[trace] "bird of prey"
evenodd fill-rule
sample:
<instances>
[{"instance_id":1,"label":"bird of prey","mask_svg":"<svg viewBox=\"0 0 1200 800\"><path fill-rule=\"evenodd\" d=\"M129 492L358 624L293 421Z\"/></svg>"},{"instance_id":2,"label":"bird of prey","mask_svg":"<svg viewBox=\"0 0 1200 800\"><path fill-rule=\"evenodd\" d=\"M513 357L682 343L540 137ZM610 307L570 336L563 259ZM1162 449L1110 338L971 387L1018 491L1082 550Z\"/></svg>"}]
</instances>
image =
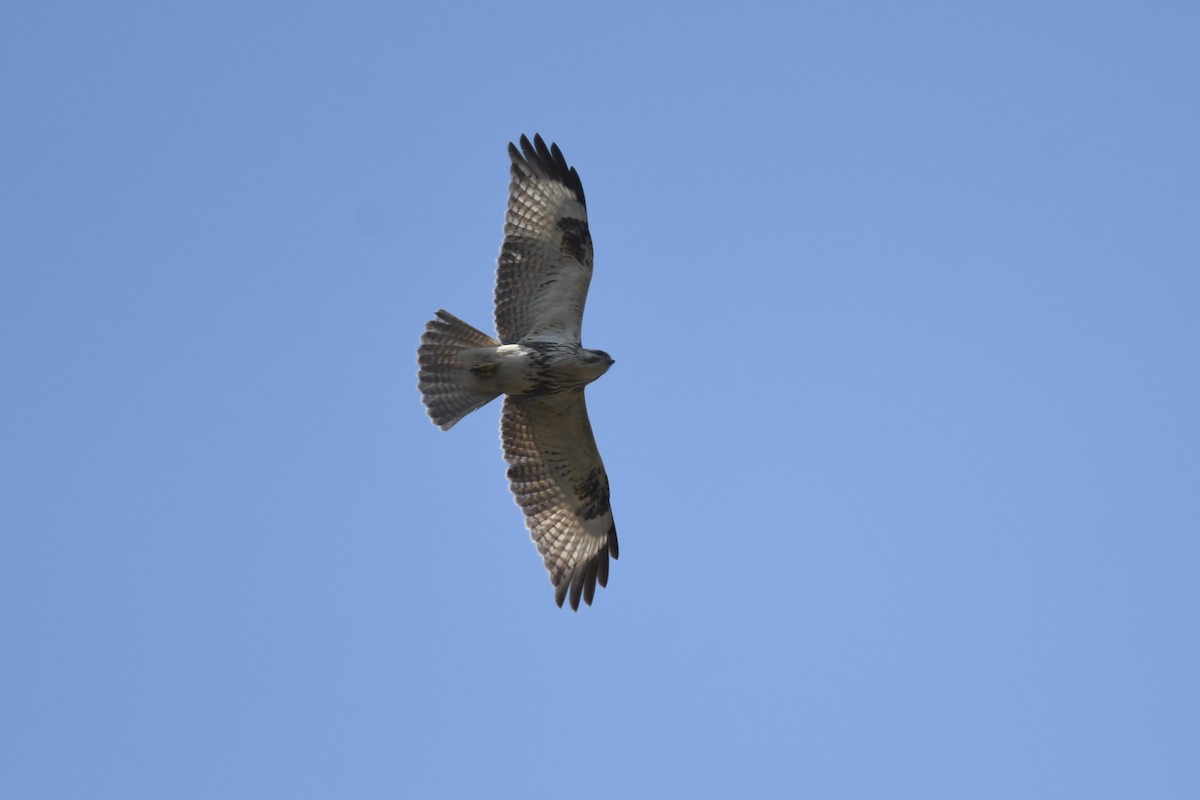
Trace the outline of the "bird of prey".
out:
<instances>
[{"instance_id":1,"label":"bird of prey","mask_svg":"<svg viewBox=\"0 0 1200 800\"><path fill-rule=\"evenodd\" d=\"M519 149L510 142L511 178L494 298L497 338L492 338L442 309L426 324L418 351L418 385L429 416L443 431L503 393L501 439L510 487L551 579L558 607L567 599L575 611L581 598L590 606L597 585L607 585L610 558L618 558L618 541L611 511L608 479L591 430L584 398L584 387L604 374L615 361L605 352L581 347L581 322L593 267L593 248L588 226L584 191L576 169L568 165L559 147L535 135L532 143L522 135Z\"/></svg>"}]
</instances>

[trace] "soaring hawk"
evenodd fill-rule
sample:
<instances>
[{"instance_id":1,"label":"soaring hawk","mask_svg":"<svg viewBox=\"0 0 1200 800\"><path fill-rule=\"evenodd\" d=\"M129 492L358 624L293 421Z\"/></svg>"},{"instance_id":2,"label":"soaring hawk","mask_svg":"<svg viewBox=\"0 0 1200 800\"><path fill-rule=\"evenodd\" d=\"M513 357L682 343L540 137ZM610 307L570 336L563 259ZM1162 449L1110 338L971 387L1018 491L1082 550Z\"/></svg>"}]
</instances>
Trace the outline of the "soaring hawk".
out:
<instances>
[{"instance_id":1,"label":"soaring hawk","mask_svg":"<svg viewBox=\"0 0 1200 800\"><path fill-rule=\"evenodd\" d=\"M441 309L426 325L418 351L418 385L430 418L444 430L502 393L501 439L511 490L548 571L559 607L567 598L575 611L581 598L590 606L597 582L606 587L610 560L618 558L618 542L610 506L608 479L591 430L584 398L584 387L604 374L615 361L605 352L581 347L581 322L593 266L593 249L588 227L585 196L577 171L567 164L559 148L536 135L532 143L522 135L519 149L510 142L511 180L494 297L496 340Z\"/></svg>"}]
</instances>

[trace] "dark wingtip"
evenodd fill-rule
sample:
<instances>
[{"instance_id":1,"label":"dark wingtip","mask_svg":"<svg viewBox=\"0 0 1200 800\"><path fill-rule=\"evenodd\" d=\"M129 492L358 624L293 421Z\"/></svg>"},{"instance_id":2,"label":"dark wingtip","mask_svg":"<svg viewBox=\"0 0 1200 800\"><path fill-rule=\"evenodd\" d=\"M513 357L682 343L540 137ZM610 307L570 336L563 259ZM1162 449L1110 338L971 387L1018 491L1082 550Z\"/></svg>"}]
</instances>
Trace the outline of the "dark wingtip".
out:
<instances>
[{"instance_id":1,"label":"dark wingtip","mask_svg":"<svg viewBox=\"0 0 1200 800\"><path fill-rule=\"evenodd\" d=\"M599 562L602 556L607 556L603 551L588 563L584 577L583 584L583 598L585 603L591 607L595 593Z\"/></svg>"},{"instance_id":2,"label":"dark wingtip","mask_svg":"<svg viewBox=\"0 0 1200 800\"><path fill-rule=\"evenodd\" d=\"M545 162L552 162L553 159L549 149L540 134L535 133L533 141L534 147L539 158Z\"/></svg>"},{"instance_id":3,"label":"dark wingtip","mask_svg":"<svg viewBox=\"0 0 1200 800\"><path fill-rule=\"evenodd\" d=\"M581 180L576 169L568 165L558 145L554 142L548 147L540 134L535 133L532 143L526 135L522 134L519 139L520 151L510 142L508 148L509 156L513 163L513 176L518 177L519 164L525 167L536 176L559 182L573 192L578 202L586 207L586 200Z\"/></svg>"},{"instance_id":4,"label":"dark wingtip","mask_svg":"<svg viewBox=\"0 0 1200 800\"><path fill-rule=\"evenodd\" d=\"M608 533L608 550L613 559L619 559L619 547L615 525L610 526Z\"/></svg>"},{"instance_id":5,"label":"dark wingtip","mask_svg":"<svg viewBox=\"0 0 1200 800\"><path fill-rule=\"evenodd\" d=\"M603 549L587 562L576 565L570 574L554 587L556 604L561 608L565 601L573 611L578 611L581 598L586 605L592 606L598 582L601 587L607 586L609 559L609 550Z\"/></svg>"},{"instance_id":6,"label":"dark wingtip","mask_svg":"<svg viewBox=\"0 0 1200 800\"><path fill-rule=\"evenodd\" d=\"M571 582L570 595L570 604L573 611L577 611L582 594L586 576L586 565L577 565L573 571Z\"/></svg>"}]
</instances>

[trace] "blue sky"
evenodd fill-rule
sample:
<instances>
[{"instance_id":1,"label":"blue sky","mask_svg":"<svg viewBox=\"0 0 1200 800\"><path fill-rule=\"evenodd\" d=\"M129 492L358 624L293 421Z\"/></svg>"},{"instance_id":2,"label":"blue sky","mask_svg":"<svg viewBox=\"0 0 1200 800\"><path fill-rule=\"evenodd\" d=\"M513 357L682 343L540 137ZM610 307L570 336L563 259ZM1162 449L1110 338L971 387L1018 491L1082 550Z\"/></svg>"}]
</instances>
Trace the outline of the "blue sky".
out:
<instances>
[{"instance_id":1,"label":"blue sky","mask_svg":"<svg viewBox=\"0 0 1200 800\"><path fill-rule=\"evenodd\" d=\"M7 4L0 14L0 641L0 796L28 798L399 797L432 796L1194 797L1199 795L1200 323L1200 12L1190 3L450 4ZM415 349L422 324L440 307L487 329L508 177L506 142L536 131L559 144L584 178L597 256L583 343L612 352L617 365L588 391L592 422L610 477L622 555L591 609L561 611L505 483L495 404L443 434L427 421L415 387Z\"/></svg>"}]
</instances>

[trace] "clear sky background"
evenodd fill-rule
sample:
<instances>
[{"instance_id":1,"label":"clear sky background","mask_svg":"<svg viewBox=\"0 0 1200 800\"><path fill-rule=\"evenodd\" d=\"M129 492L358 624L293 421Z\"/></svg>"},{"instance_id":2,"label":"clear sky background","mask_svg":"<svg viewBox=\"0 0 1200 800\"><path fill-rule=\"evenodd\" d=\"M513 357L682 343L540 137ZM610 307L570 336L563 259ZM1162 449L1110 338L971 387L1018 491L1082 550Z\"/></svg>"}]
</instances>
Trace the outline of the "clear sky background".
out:
<instances>
[{"instance_id":1,"label":"clear sky background","mask_svg":"<svg viewBox=\"0 0 1200 800\"><path fill-rule=\"evenodd\" d=\"M5 4L0 16L0 796L8 798L365 798L436 796L1160 797L1200 797L1200 11L1194 3L330 3ZM508 178L507 142L535 131L560 144L585 181L597 254L583 343L612 352L617 365L587 392L593 425L610 475L622 555L591 609L561 610L505 482L495 403L444 434L427 420L415 387L415 350L422 325L440 306L487 330Z\"/></svg>"}]
</instances>

